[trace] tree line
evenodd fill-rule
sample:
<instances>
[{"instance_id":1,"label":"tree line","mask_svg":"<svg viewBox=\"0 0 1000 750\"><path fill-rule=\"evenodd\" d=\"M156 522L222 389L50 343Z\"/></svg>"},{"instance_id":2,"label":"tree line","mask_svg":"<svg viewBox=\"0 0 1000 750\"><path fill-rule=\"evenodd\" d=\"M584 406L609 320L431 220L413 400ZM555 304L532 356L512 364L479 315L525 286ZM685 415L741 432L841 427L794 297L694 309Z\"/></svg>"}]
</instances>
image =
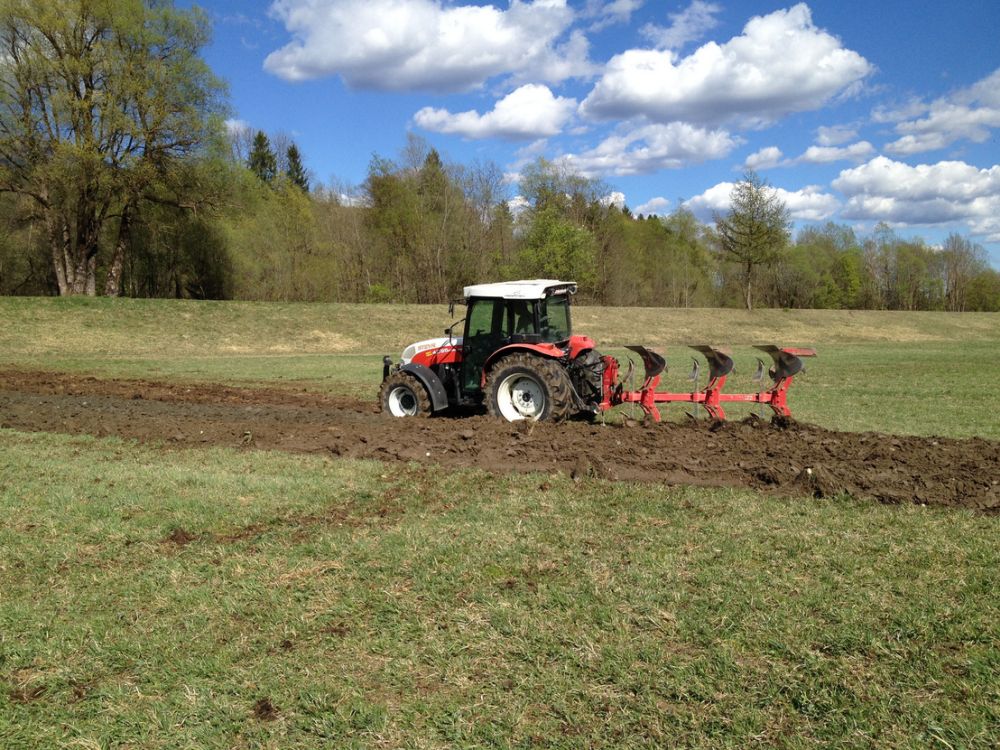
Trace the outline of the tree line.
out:
<instances>
[{"instance_id":1,"label":"tree line","mask_svg":"<svg viewBox=\"0 0 1000 750\"><path fill-rule=\"evenodd\" d=\"M199 56L210 34L204 13L141 0L5 0L0 11L0 293L276 300L437 303L457 297L468 283L526 277L572 278L580 283L582 300L607 305L824 307L849 309L1000 310L1000 275L989 267L982 247L955 233L940 247L901 237L882 224L868 237L836 224L808 227L793 237L786 208L769 185L750 171L733 190L731 209L705 225L683 207L666 216L641 216L608 199L611 187L541 158L521 172L515 201L499 167L489 162L450 164L424 141L411 135L396 158L373 154L364 183L354 188L311 183L301 151L288 136L225 126L225 88Z\"/></svg>"}]
</instances>

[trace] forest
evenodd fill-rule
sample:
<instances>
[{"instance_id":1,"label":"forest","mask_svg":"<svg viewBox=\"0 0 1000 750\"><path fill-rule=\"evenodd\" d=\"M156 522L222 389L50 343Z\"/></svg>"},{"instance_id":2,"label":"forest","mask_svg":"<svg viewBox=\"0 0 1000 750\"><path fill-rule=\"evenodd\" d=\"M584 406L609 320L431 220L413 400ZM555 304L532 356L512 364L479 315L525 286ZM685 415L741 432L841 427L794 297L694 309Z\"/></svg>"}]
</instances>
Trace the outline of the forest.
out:
<instances>
[{"instance_id":1,"label":"forest","mask_svg":"<svg viewBox=\"0 0 1000 750\"><path fill-rule=\"evenodd\" d=\"M203 12L136 0L81 3L68 0L16 0L0 9L0 43L4 48L0 93L0 295L93 295L252 300L441 303L460 296L463 285L488 280L541 277L577 280L581 301L607 305L689 307L721 306L967 311L1000 311L1000 274L989 266L984 249L967 237L953 233L939 246L899 236L886 224L861 237L847 226L832 223L793 229L788 212L765 181L749 171L734 190L732 209L705 225L683 207L666 216L641 216L610 200L612 186L569 170L564 164L540 159L521 170L515 194L498 164L449 162L427 143L411 133L395 156L372 154L366 178L359 186L324 184L310 178L304 156L289 136L226 126L226 88L200 57L211 31Z\"/></svg>"}]
</instances>

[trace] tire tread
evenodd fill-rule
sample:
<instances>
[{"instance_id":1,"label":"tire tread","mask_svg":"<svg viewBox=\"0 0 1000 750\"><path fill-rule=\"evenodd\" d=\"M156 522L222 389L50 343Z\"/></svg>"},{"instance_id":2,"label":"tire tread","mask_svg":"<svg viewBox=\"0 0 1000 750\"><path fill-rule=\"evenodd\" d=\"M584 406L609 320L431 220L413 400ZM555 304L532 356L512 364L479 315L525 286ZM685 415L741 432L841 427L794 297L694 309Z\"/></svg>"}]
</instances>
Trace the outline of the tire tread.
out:
<instances>
[{"instance_id":1,"label":"tire tread","mask_svg":"<svg viewBox=\"0 0 1000 750\"><path fill-rule=\"evenodd\" d=\"M567 371L556 360L545 358L525 352L519 352L505 356L496 363L487 376L486 389L486 405L488 413L492 416L503 418L497 403L496 392L499 383L503 378L505 372L515 367L524 369L536 374L547 391L551 404L547 414L541 417L539 421L563 421L569 416L572 408L571 387Z\"/></svg>"}]
</instances>

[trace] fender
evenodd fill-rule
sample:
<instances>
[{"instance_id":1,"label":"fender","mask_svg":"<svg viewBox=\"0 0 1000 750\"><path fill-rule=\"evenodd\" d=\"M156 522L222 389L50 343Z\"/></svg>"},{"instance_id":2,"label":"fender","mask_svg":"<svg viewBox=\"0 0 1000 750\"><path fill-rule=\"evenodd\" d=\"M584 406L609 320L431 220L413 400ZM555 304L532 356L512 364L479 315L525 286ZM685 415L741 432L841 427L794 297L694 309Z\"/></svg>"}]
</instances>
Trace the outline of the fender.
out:
<instances>
[{"instance_id":1,"label":"fender","mask_svg":"<svg viewBox=\"0 0 1000 750\"><path fill-rule=\"evenodd\" d=\"M410 363L400 366L399 371L413 375L424 385L431 399L433 411L440 411L448 406L447 394L439 377L430 369L422 364Z\"/></svg>"},{"instance_id":2,"label":"fender","mask_svg":"<svg viewBox=\"0 0 1000 750\"><path fill-rule=\"evenodd\" d=\"M529 352L550 358L558 359L566 356L566 352L562 349L550 343L532 344L518 343L505 346L498 349L489 356L484 363L483 368L483 377L485 380L485 374L499 358L516 351L522 351Z\"/></svg>"},{"instance_id":3,"label":"fender","mask_svg":"<svg viewBox=\"0 0 1000 750\"><path fill-rule=\"evenodd\" d=\"M588 350L592 350L596 346L595 341L591 338L586 336L572 335L569 340L569 355L570 359L575 359Z\"/></svg>"}]
</instances>

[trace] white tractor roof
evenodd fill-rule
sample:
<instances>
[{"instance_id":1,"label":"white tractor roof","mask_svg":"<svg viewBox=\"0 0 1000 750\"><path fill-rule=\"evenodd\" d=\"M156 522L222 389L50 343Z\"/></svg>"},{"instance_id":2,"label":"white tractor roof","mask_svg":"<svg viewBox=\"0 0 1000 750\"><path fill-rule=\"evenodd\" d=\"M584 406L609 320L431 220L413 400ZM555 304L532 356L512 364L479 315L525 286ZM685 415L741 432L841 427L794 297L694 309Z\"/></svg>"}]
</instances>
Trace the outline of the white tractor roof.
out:
<instances>
[{"instance_id":1,"label":"white tractor roof","mask_svg":"<svg viewBox=\"0 0 1000 750\"><path fill-rule=\"evenodd\" d=\"M534 279L473 285L464 288L464 295L466 299L473 297L534 300L544 298L550 289L559 288L559 293L575 294L577 287L576 282L545 279Z\"/></svg>"}]
</instances>

